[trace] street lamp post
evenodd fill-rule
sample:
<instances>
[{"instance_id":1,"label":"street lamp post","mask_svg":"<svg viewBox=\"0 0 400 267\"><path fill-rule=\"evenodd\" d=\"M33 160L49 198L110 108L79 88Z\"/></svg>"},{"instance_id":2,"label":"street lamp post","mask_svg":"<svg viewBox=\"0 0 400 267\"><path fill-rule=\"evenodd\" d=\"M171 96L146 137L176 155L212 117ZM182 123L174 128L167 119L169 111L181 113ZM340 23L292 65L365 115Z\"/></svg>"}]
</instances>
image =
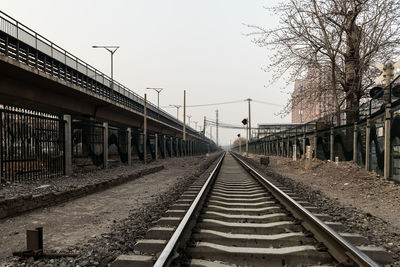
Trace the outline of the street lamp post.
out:
<instances>
[{"instance_id":1,"label":"street lamp post","mask_svg":"<svg viewBox=\"0 0 400 267\"><path fill-rule=\"evenodd\" d=\"M111 56L111 87L113 90L114 85L113 72L113 57L114 53L118 50L119 46L92 46L92 48L103 48L110 52Z\"/></svg>"},{"instance_id":2,"label":"street lamp post","mask_svg":"<svg viewBox=\"0 0 400 267\"><path fill-rule=\"evenodd\" d=\"M187 115L187 116L189 120L189 124L188 124L190 127L190 122L192 115Z\"/></svg>"},{"instance_id":3,"label":"street lamp post","mask_svg":"<svg viewBox=\"0 0 400 267\"><path fill-rule=\"evenodd\" d=\"M179 108L183 107L180 105L170 105L171 107L175 107L177 110L177 120L179 120Z\"/></svg>"},{"instance_id":4,"label":"street lamp post","mask_svg":"<svg viewBox=\"0 0 400 267\"><path fill-rule=\"evenodd\" d=\"M147 88L145 89L155 90L157 93L157 98L158 102L157 100L158 106L157 104L158 112L158 120L159 118L159 110L160 112L159 103L159 96L160 92L164 89L162 88Z\"/></svg>"}]
</instances>

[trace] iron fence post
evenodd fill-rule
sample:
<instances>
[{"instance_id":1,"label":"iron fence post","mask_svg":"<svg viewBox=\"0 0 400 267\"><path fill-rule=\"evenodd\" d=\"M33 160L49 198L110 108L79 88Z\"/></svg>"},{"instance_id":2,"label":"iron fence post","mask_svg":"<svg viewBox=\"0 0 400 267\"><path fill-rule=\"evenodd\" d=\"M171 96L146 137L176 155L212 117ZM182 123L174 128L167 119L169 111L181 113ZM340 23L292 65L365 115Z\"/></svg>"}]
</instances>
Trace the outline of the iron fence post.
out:
<instances>
[{"instance_id":1,"label":"iron fence post","mask_svg":"<svg viewBox=\"0 0 400 267\"><path fill-rule=\"evenodd\" d=\"M302 152L303 150L302 158L305 158L306 146L306 130L304 126L303 131L303 141L302 145L303 149Z\"/></svg>"},{"instance_id":2,"label":"iron fence post","mask_svg":"<svg viewBox=\"0 0 400 267\"><path fill-rule=\"evenodd\" d=\"M103 139L103 167L104 169L108 168L108 124L109 123L105 122L103 124L103 134L104 132Z\"/></svg>"},{"instance_id":3,"label":"iron fence post","mask_svg":"<svg viewBox=\"0 0 400 267\"><path fill-rule=\"evenodd\" d=\"M334 128L335 127L331 126L330 131L330 160L333 161L334 161Z\"/></svg>"},{"instance_id":4,"label":"iron fence post","mask_svg":"<svg viewBox=\"0 0 400 267\"><path fill-rule=\"evenodd\" d=\"M357 153L358 155L357 151L358 145L357 147L358 137L357 122L354 123L353 136L353 162L357 163Z\"/></svg>"},{"instance_id":5,"label":"iron fence post","mask_svg":"<svg viewBox=\"0 0 400 267\"><path fill-rule=\"evenodd\" d=\"M313 139L314 137L314 145L313 149L314 153L313 158L316 159L317 157L317 133L318 135L317 128L317 123L315 123L315 128L314 135Z\"/></svg>"},{"instance_id":6,"label":"iron fence post","mask_svg":"<svg viewBox=\"0 0 400 267\"><path fill-rule=\"evenodd\" d=\"M390 167L391 165L391 134L390 136L391 128L391 112L391 103L387 103L385 108L385 112L384 137L384 178L389 179L391 175Z\"/></svg>"},{"instance_id":7,"label":"iron fence post","mask_svg":"<svg viewBox=\"0 0 400 267\"><path fill-rule=\"evenodd\" d=\"M366 146L365 155L365 168L368 172L370 169L370 142L371 124L371 119L369 115L367 119L366 132L366 138L365 142Z\"/></svg>"},{"instance_id":8,"label":"iron fence post","mask_svg":"<svg viewBox=\"0 0 400 267\"><path fill-rule=\"evenodd\" d=\"M129 167L130 166L132 165L132 155L131 140L132 130L129 126L127 129L127 148L128 158L127 156L128 161L127 163Z\"/></svg>"},{"instance_id":9,"label":"iron fence post","mask_svg":"<svg viewBox=\"0 0 400 267\"><path fill-rule=\"evenodd\" d=\"M0 179L3 179L3 133L3 113L1 109L0 111Z\"/></svg>"}]
</instances>

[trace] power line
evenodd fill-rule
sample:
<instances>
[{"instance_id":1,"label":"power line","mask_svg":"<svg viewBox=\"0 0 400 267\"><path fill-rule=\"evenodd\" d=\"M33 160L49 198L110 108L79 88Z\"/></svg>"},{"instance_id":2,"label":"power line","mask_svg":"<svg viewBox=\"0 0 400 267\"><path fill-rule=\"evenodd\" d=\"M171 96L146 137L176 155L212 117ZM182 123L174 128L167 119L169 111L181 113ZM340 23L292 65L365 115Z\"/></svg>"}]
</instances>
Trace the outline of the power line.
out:
<instances>
[{"instance_id":1,"label":"power line","mask_svg":"<svg viewBox=\"0 0 400 267\"><path fill-rule=\"evenodd\" d=\"M220 105L231 104L243 102L245 100L237 100L235 101L231 101L215 103L202 104L190 105L185 106L187 107L200 107L211 106ZM170 106L166 106L164 107L168 107Z\"/></svg>"},{"instance_id":2,"label":"power line","mask_svg":"<svg viewBox=\"0 0 400 267\"><path fill-rule=\"evenodd\" d=\"M269 102L257 100L252 99L252 101L256 103L268 105L280 107L284 107L284 105L277 104Z\"/></svg>"}]
</instances>

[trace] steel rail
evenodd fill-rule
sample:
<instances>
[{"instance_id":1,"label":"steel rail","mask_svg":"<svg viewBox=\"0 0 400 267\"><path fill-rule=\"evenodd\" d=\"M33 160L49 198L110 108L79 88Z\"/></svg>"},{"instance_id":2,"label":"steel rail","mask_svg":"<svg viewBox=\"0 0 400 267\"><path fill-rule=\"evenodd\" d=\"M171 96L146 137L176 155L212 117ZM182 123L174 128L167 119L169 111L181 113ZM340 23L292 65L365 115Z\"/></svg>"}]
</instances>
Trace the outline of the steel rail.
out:
<instances>
[{"instance_id":1,"label":"steel rail","mask_svg":"<svg viewBox=\"0 0 400 267\"><path fill-rule=\"evenodd\" d=\"M225 156L226 152L224 152L220 158L216 166L212 172L209 176L199 192L186 213L182 220L179 224L175 231L153 266L156 267L161 267L166 266L175 248L178 243L180 238L191 218L195 210L198 206L202 197L203 197L206 190L211 183L211 182L216 176L222 164L222 162Z\"/></svg>"},{"instance_id":2,"label":"steel rail","mask_svg":"<svg viewBox=\"0 0 400 267\"><path fill-rule=\"evenodd\" d=\"M350 264L352 261L360 266L371 266L376 267L380 266L364 253L347 241L331 228L324 223L310 212L299 204L284 192L268 180L262 175L248 164L241 159L234 153L231 152L231 155L246 169L266 187L277 199L282 204L298 219L302 221L303 226L308 230L312 232L317 240L321 242L327 247L329 252L339 263Z\"/></svg>"}]
</instances>

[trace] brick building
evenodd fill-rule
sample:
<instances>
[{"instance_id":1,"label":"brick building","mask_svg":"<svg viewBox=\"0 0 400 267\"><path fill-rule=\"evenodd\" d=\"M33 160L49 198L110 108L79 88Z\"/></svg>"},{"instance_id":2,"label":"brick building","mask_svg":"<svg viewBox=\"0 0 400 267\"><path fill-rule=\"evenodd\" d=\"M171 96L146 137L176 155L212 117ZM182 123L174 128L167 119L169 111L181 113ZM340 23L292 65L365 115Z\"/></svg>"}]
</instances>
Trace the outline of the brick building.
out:
<instances>
[{"instance_id":1,"label":"brick building","mask_svg":"<svg viewBox=\"0 0 400 267\"><path fill-rule=\"evenodd\" d=\"M294 90L292 94L292 123L303 123L313 121L321 118L333 112L334 110L334 103L332 94L324 89L328 88L329 76L329 72L326 68L323 67L319 68L309 68L305 78L295 80Z\"/></svg>"}]
</instances>

